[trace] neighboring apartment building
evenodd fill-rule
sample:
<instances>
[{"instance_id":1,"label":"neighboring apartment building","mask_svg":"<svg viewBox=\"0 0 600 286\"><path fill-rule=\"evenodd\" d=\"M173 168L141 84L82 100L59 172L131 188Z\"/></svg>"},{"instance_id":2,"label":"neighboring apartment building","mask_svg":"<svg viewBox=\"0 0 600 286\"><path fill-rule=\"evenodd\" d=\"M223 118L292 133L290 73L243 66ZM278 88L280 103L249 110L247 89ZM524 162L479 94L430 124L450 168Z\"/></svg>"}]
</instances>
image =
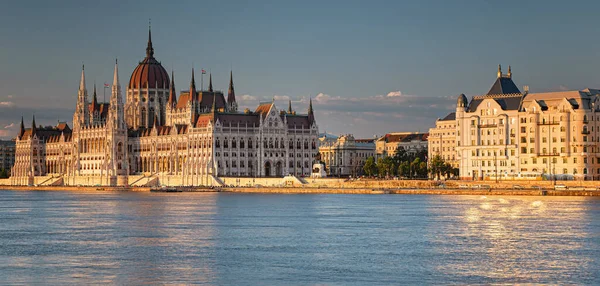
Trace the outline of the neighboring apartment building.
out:
<instances>
[{"instance_id":1,"label":"neighboring apartment building","mask_svg":"<svg viewBox=\"0 0 600 286\"><path fill-rule=\"evenodd\" d=\"M362 175L363 171L363 166L367 158L375 156L375 139L356 139L351 135L348 134L335 138L324 136L320 138L319 151L321 155L321 159L325 164L328 176L353 176L353 177Z\"/></svg>"},{"instance_id":2,"label":"neighboring apartment building","mask_svg":"<svg viewBox=\"0 0 600 286\"><path fill-rule=\"evenodd\" d=\"M436 121L436 127L429 130L428 145L428 160L430 160L437 155L438 155L446 162L457 168L458 166L458 162L456 158L456 113L452 112L445 117Z\"/></svg>"},{"instance_id":3,"label":"neighboring apartment building","mask_svg":"<svg viewBox=\"0 0 600 286\"><path fill-rule=\"evenodd\" d=\"M0 169L8 170L7 171L7 172L10 176L10 171L15 161L15 150L16 142L13 140L0 140Z\"/></svg>"},{"instance_id":4,"label":"neighboring apartment building","mask_svg":"<svg viewBox=\"0 0 600 286\"><path fill-rule=\"evenodd\" d=\"M398 148L404 149L408 153L415 154L420 151L427 150L428 146L428 133L408 132L396 132L392 133L389 133L380 138L375 141L376 149L376 157L380 158L388 156L394 156Z\"/></svg>"},{"instance_id":5,"label":"neighboring apartment building","mask_svg":"<svg viewBox=\"0 0 600 286\"><path fill-rule=\"evenodd\" d=\"M510 67L507 75L502 73L499 66L496 81L487 94L473 97L470 102L462 93L458 98L456 112L457 156L461 179L524 178L590 179L600 177L600 157L597 157L597 142L600 142L600 90L591 89L542 93L521 93L513 82Z\"/></svg>"}]
</instances>

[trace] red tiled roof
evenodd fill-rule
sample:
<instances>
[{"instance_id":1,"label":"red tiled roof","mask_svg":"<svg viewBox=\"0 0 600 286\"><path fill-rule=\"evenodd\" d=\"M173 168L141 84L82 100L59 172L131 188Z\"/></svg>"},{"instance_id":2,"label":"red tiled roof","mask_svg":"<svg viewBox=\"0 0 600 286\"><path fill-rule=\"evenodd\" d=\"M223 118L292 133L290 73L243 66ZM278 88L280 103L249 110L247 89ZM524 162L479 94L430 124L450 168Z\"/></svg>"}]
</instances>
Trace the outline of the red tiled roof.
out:
<instances>
[{"instance_id":1,"label":"red tiled roof","mask_svg":"<svg viewBox=\"0 0 600 286\"><path fill-rule=\"evenodd\" d=\"M268 114L268 113L271 108L271 106L274 104L271 102L267 103L262 103L256 108L255 113L259 114L264 116L264 115Z\"/></svg>"},{"instance_id":2,"label":"red tiled roof","mask_svg":"<svg viewBox=\"0 0 600 286\"><path fill-rule=\"evenodd\" d=\"M407 134L386 134L382 139L389 143L392 142L410 142L414 140L426 141L428 137L429 133L411 133Z\"/></svg>"}]
</instances>

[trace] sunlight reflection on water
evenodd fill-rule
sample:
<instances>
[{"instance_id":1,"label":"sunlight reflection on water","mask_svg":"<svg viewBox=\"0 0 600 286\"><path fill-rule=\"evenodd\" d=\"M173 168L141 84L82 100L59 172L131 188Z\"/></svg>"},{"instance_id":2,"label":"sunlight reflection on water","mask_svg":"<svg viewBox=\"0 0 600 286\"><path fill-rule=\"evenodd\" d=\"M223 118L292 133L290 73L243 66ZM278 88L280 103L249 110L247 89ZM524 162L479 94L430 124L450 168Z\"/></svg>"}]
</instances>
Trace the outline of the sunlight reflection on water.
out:
<instances>
[{"instance_id":1,"label":"sunlight reflection on water","mask_svg":"<svg viewBox=\"0 0 600 286\"><path fill-rule=\"evenodd\" d=\"M0 191L0 276L6 284L73 284L90 283L129 284L160 283L253 284L378 284L517 283L600 284L598 260L600 249L600 199L576 197L416 196L388 195L307 195L111 193L34 192Z\"/></svg>"}]
</instances>

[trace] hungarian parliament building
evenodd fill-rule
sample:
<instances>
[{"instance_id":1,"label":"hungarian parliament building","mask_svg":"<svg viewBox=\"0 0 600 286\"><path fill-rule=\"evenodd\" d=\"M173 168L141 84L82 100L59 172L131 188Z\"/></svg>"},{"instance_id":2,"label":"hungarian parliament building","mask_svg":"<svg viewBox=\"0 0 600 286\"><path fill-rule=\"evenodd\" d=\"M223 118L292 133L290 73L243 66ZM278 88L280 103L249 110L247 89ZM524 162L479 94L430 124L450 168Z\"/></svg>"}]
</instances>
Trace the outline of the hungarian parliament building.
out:
<instances>
[{"instance_id":1,"label":"hungarian parliament building","mask_svg":"<svg viewBox=\"0 0 600 286\"><path fill-rule=\"evenodd\" d=\"M193 68L189 89L177 95L172 72L170 77L159 61L155 59L151 36L149 31L146 56L132 72L123 100L117 62L114 68L114 75L109 102L98 102L95 87L90 101L83 68L71 127L65 122L52 126L37 126L33 117L30 128L26 128L22 118L19 132L16 139L16 154L10 182L15 185L79 185L120 186L135 185L139 181L147 182L160 179L162 184L191 186L200 185L208 186L222 183L224 177L251 178L264 177L307 176L311 174L313 161L318 151L318 131L311 100L306 114L297 114L290 103L287 110L280 110L273 101L259 104L255 110L246 109L239 112L231 74L226 100L224 93L213 89L211 75L207 90L196 90Z\"/></svg>"}]
</instances>

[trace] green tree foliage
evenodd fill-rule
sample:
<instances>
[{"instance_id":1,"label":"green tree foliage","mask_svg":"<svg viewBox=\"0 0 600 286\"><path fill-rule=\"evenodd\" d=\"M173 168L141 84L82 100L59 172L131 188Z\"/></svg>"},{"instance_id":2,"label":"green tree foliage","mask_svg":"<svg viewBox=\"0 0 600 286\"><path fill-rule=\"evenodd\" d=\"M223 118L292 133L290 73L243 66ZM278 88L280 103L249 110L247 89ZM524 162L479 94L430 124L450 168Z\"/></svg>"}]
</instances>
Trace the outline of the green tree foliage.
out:
<instances>
[{"instance_id":1,"label":"green tree foliage","mask_svg":"<svg viewBox=\"0 0 600 286\"><path fill-rule=\"evenodd\" d=\"M376 175L377 171L377 166L376 166L374 157L371 157L367 158L363 167L363 169L364 173L368 176L372 176Z\"/></svg>"}]
</instances>

